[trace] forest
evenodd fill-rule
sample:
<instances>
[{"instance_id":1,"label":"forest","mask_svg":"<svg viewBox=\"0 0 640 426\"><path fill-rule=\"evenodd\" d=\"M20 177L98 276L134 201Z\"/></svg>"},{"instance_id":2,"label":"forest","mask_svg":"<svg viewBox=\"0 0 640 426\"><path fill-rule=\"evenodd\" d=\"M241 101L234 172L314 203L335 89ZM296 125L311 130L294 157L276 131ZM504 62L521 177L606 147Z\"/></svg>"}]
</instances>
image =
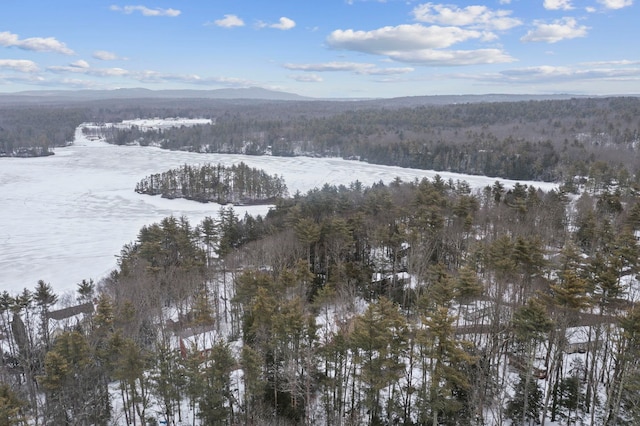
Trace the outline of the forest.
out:
<instances>
[{"instance_id":1,"label":"forest","mask_svg":"<svg viewBox=\"0 0 640 426\"><path fill-rule=\"evenodd\" d=\"M21 105L8 107L0 105L0 157L10 156L23 157L45 156L53 154L52 148L67 145L73 141L75 129L84 119L84 112L79 108L56 107L52 108L43 108Z\"/></svg>"},{"instance_id":2,"label":"forest","mask_svg":"<svg viewBox=\"0 0 640 426\"><path fill-rule=\"evenodd\" d=\"M220 164L215 165L207 164L197 167L193 167L186 164L180 168L146 177L136 184L135 192L152 195L160 195L166 198L183 198L203 202L214 202L222 205L229 204L268 204L273 202L278 198L282 198L288 195L286 185L283 178L276 176L270 176L263 171L249 166L242 162L228 168Z\"/></svg>"},{"instance_id":3,"label":"forest","mask_svg":"<svg viewBox=\"0 0 640 426\"><path fill-rule=\"evenodd\" d=\"M438 177L419 181L329 186L278 200L265 217L238 217L230 206L196 224L173 216L142 228L135 242L122 246L117 269L101 282L78 282L76 295L62 307L52 285L42 281L18 294L3 293L0 298L3 345L0 397L0 424L52 424L363 425L464 425L553 424L632 425L640 422L640 311L637 307L640 221L639 181L626 186L588 181L574 195L561 189L545 192L520 183L509 189L499 182L474 193L464 181L446 181Z\"/></svg>"},{"instance_id":4,"label":"forest","mask_svg":"<svg viewBox=\"0 0 640 426\"><path fill-rule=\"evenodd\" d=\"M238 216L230 206L196 224L173 215L141 228L135 241L122 246L117 267L104 279L79 281L75 294L58 294L45 277L16 294L0 293L0 425L506 425L634 425L640 423L640 235L639 106L638 98L584 99L430 105L385 102L98 101L62 106L0 107L2 154L40 155L65 145L82 122L101 123L146 116L210 117L214 124L147 132L115 129L104 135L114 143L159 144L162 148L251 154L339 156L381 163L560 182L557 190L545 192L520 182L509 188L499 181L476 192L465 182L435 178L404 182L398 179L366 186L357 181L288 195L283 179L241 166L189 165L141 180L139 193L167 189L166 195L250 203L254 196L274 205L265 216ZM220 181L241 192L222 195Z\"/></svg>"},{"instance_id":5,"label":"forest","mask_svg":"<svg viewBox=\"0 0 640 426\"><path fill-rule=\"evenodd\" d=\"M289 113L273 118L239 112L216 115L212 125L143 132L136 128L115 130L106 137L113 143L155 144L167 149L257 155L270 154L284 156L334 156L388 165L526 180L561 181L570 180L576 175L587 175L601 160L621 173L633 174L637 172L638 154L640 98L604 98L560 100L455 104L389 108L372 108L369 103L353 105L353 109L328 115L321 111L313 112L313 104L301 103L299 114Z\"/></svg>"},{"instance_id":6,"label":"forest","mask_svg":"<svg viewBox=\"0 0 640 426\"><path fill-rule=\"evenodd\" d=\"M559 182L574 186L576 177L603 177L623 181L639 172L640 97L627 97L481 101L483 98L461 103L442 103L438 97L418 97L386 100L352 101L306 101L150 99L90 101L39 106L0 106L0 155L37 155L41 152L51 153L53 147L66 145L72 138L75 128L85 122L104 123L147 117L210 118L213 124L148 131L134 127L130 129L108 128L102 136L110 143L156 145L168 149L212 153L231 153L255 155L342 157L380 164L514 179Z\"/></svg>"}]
</instances>

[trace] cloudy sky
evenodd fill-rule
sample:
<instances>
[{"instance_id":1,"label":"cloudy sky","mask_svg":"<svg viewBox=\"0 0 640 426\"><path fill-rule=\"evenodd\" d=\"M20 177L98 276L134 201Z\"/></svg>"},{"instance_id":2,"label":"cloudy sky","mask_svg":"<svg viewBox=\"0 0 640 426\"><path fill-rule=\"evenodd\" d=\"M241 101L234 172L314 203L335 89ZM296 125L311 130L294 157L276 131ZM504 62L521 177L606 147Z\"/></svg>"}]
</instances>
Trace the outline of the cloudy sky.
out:
<instances>
[{"instance_id":1,"label":"cloudy sky","mask_svg":"<svg viewBox=\"0 0 640 426\"><path fill-rule=\"evenodd\" d=\"M180 0L128 2L95 0L3 0L0 4L0 92L60 89L107 89L141 87L152 89L211 89L255 86L324 98L394 97L399 96L453 94L519 93L536 94L561 93L601 95L614 94L640 94L640 6L633 0L516 0L429 2L404 0Z\"/></svg>"}]
</instances>

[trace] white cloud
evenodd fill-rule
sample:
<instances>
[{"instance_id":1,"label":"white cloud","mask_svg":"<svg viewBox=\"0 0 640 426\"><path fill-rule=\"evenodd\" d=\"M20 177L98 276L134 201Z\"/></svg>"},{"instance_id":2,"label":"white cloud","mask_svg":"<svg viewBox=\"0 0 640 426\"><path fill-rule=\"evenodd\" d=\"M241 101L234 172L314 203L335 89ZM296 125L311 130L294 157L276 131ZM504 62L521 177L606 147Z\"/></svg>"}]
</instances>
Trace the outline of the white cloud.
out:
<instances>
[{"instance_id":1,"label":"white cloud","mask_svg":"<svg viewBox=\"0 0 640 426\"><path fill-rule=\"evenodd\" d=\"M513 57L498 49L455 50L443 50L426 49L407 52L402 51L396 52L388 52L387 55L391 58L397 61L433 66L460 66L486 64L504 63L516 61Z\"/></svg>"},{"instance_id":2,"label":"white cloud","mask_svg":"<svg viewBox=\"0 0 640 426\"><path fill-rule=\"evenodd\" d=\"M41 85L46 84L47 80L39 74L30 73L21 74L5 75L0 74L0 84L20 84Z\"/></svg>"},{"instance_id":3,"label":"white cloud","mask_svg":"<svg viewBox=\"0 0 640 426\"><path fill-rule=\"evenodd\" d=\"M121 68L92 68L88 66L79 66L76 62L67 66L53 66L47 67L47 71L55 73L78 73L88 75L103 77L116 77L127 76L131 74L129 71ZM78 62L84 62L83 60Z\"/></svg>"},{"instance_id":4,"label":"white cloud","mask_svg":"<svg viewBox=\"0 0 640 426\"><path fill-rule=\"evenodd\" d=\"M622 8L631 6L633 4L633 0L598 0L598 3L602 4L605 8L610 9L620 9Z\"/></svg>"},{"instance_id":5,"label":"white cloud","mask_svg":"<svg viewBox=\"0 0 640 426\"><path fill-rule=\"evenodd\" d=\"M604 81L613 81L636 80L640 77L640 68L620 68L616 67L590 68L557 67L553 66L539 66L518 69L514 69L501 72L499 77L502 81L512 83L530 83L575 81L579 80Z\"/></svg>"},{"instance_id":6,"label":"white cloud","mask_svg":"<svg viewBox=\"0 0 640 426\"><path fill-rule=\"evenodd\" d=\"M529 78L533 77L538 78L547 78L551 76L567 76L573 73L569 67L548 66L544 65L542 66L521 68L504 71L500 74L514 78Z\"/></svg>"},{"instance_id":7,"label":"white cloud","mask_svg":"<svg viewBox=\"0 0 640 426\"><path fill-rule=\"evenodd\" d=\"M544 0L543 7L548 10L571 10L574 8L571 2L571 0Z\"/></svg>"},{"instance_id":8,"label":"white cloud","mask_svg":"<svg viewBox=\"0 0 640 426\"><path fill-rule=\"evenodd\" d=\"M28 60L14 59L0 59L0 69L7 69L20 72L27 73L32 73L38 71L38 67L36 63L32 61Z\"/></svg>"},{"instance_id":9,"label":"white cloud","mask_svg":"<svg viewBox=\"0 0 640 426\"><path fill-rule=\"evenodd\" d=\"M413 67L400 67L378 68L378 67L366 70L361 74L372 75L393 75L404 74L412 72L415 70Z\"/></svg>"},{"instance_id":10,"label":"white cloud","mask_svg":"<svg viewBox=\"0 0 640 426\"><path fill-rule=\"evenodd\" d=\"M285 17L281 17L278 22L279 23L270 25L271 28L283 30L288 30L294 28L296 25L295 21L289 18Z\"/></svg>"},{"instance_id":11,"label":"white cloud","mask_svg":"<svg viewBox=\"0 0 640 426\"><path fill-rule=\"evenodd\" d=\"M230 14L224 14L224 18L213 21L213 25L225 28L241 27L245 25L244 21L236 15ZM211 25L211 23L207 23L206 25Z\"/></svg>"},{"instance_id":12,"label":"white cloud","mask_svg":"<svg viewBox=\"0 0 640 426\"><path fill-rule=\"evenodd\" d=\"M580 65L587 66L621 66L636 65L640 65L640 61L634 60L635 61L627 60L619 60L615 61L603 61L585 62Z\"/></svg>"},{"instance_id":13,"label":"white cloud","mask_svg":"<svg viewBox=\"0 0 640 426\"><path fill-rule=\"evenodd\" d=\"M408 51L420 49L445 48L457 43L472 39L477 39L483 37L483 33L478 31L461 29L456 27L424 26L420 24L389 26L370 31L338 30L333 31L327 39L327 43L333 48L359 51L364 53L383 54L389 51Z\"/></svg>"},{"instance_id":14,"label":"white cloud","mask_svg":"<svg viewBox=\"0 0 640 426\"><path fill-rule=\"evenodd\" d=\"M50 52L59 53L67 55L73 55L74 51L70 49L63 43L52 37L43 38L39 37L35 37L23 39L20 39L18 35L8 32L0 32L0 45L7 47L16 47L25 50L41 52Z\"/></svg>"},{"instance_id":15,"label":"white cloud","mask_svg":"<svg viewBox=\"0 0 640 426\"><path fill-rule=\"evenodd\" d=\"M84 60L79 60L74 62L73 62L69 65L72 67L80 68L85 69L90 67L89 63Z\"/></svg>"},{"instance_id":16,"label":"white cloud","mask_svg":"<svg viewBox=\"0 0 640 426\"><path fill-rule=\"evenodd\" d=\"M475 74L451 73L440 76L446 78L474 81L474 85L487 85L495 87L501 87L503 91L507 86L519 87L518 91L529 93L535 92L546 93L573 93L582 92L586 94L593 95L599 91L603 94L612 93L626 93L624 88L631 84L636 86L640 79L640 67L637 60L627 65L627 61L611 61L610 66L593 66L584 63L565 66L554 66L544 65L532 67L509 69L500 72ZM613 90L612 87L619 87Z\"/></svg>"},{"instance_id":17,"label":"white cloud","mask_svg":"<svg viewBox=\"0 0 640 426\"><path fill-rule=\"evenodd\" d=\"M539 21L534 21L535 29L530 31L520 39L524 42L538 42L555 43L563 40L581 37L585 37L589 28L585 26L578 26L577 21L573 18L564 18L549 24Z\"/></svg>"},{"instance_id":18,"label":"white cloud","mask_svg":"<svg viewBox=\"0 0 640 426\"><path fill-rule=\"evenodd\" d=\"M303 75L297 74L299 75L291 75L288 77L299 82L307 82L312 83L321 82L323 81L322 77L319 76L315 74L301 74Z\"/></svg>"},{"instance_id":19,"label":"white cloud","mask_svg":"<svg viewBox=\"0 0 640 426\"><path fill-rule=\"evenodd\" d=\"M285 17L281 17L278 23L270 24L261 21L257 22L256 27L259 28L270 28L284 30L289 30L295 27L296 23L292 19Z\"/></svg>"},{"instance_id":20,"label":"white cloud","mask_svg":"<svg viewBox=\"0 0 640 426\"><path fill-rule=\"evenodd\" d=\"M175 9L164 9L160 8L152 9L145 6L139 5L129 5L122 7L115 5L110 6L110 10L124 13L125 14L131 14L135 12L140 12L143 16L154 17L159 16L172 17L176 17L180 15L182 11Z\"/></svg>"},{"instance_id":21,"label":"white cloud","mask_svg":"<svg viewBox=\"0 0 640 426\"><path fill-rule=\"evenodd\" d=\"M86 61L80 60L65 66L51 66L46 68L46 71L55 74L67 74L80 75L101 78L105 78L105 82L109 83L109 78L122 78L142 83L159 84L173 82L210 86L243 87L258 86L256 82L238 78L228 77L203 77L196 74L179 74L163 73L151 70L133 71L121 68L92 68Z\"/></svg>"},{"instance_id":22,"label":"white cloud","mask_svg":"<svg viewBox=\"0 0 640 426\"><path fill-rule=\"evenodd\" d=\"M340 71L353 71L355 72L364 68L373 67L373 64L358 63L350 62L326 62L328 63L306 64L292 64L290 63L284 64L284 67L290 70L323 72Z\"/></svg>"},{"instance_id":23,"label":"white cloud","mask_svg":"<svg viewBox=\"0 0 640 426\"><path fill-rule=\"evenodd\" d=\"M471 28L476 28L496 30L506 30L523 24L519 19L510 17L512 11L502 10L494 11L485 6L477 5L468 6L464 8L460 8L456 6L428 3L415 7L412 12L417 21L443 25L462 26L468 26Z\"/></svg>"},{"instance_id":24,"label":"white cloud","mask_svg":"<svg viewBox=\"0 0 640 426\"><path fill-rule=\"evenodd\" d=\"M414 68L410 67L382 68L370 63L344 62L325 62L327 63L305 64L284 64L285 68L292 70L312 72L333 72L340 71L353 72L362 75L391 75L408 73L414 71Z\"/></svg>"},{"instance_id":25,"label":"white cloud","mask_svg":"<svg viewBox=\"0 0 640 426\"><path fill-rule=\"evenodd\" d=\"M327 40L329 47L385 56L395 61L406 62L424 65L464 65L511 62L513 58L499 49L457 50L439 50L470 39L477 39L484 41L492 39L493 33L471 30L466 30L458 27L424 26L419 24L385 27L371 31L337 30L331 33Z\"/></svg>"},{"instance_id":26,"label":"white cloud","mask_svg":"<svg viewBox=\"0 0 640 426\"><path fill-rule=\"evenodd\" d=\"M114 60L123 59L118 57L115 53L107 51L102 50L98 50L93 53L93 58L106 61L110 60Z\"/></svg>"}]
</instances>

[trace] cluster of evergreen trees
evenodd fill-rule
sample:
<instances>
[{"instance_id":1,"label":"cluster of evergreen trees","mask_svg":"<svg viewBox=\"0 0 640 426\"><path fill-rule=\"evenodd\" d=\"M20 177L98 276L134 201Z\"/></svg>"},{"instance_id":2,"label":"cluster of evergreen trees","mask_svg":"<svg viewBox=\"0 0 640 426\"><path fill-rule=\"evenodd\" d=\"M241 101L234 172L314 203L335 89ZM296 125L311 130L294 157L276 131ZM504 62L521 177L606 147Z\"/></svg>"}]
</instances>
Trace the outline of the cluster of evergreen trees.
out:
<instances>
[{"instance_id":1,"label":"cluster of evergreen trees","mask_svg":"<svg viewBox=\"0 0 640 426\"><path fill-rule=\"evenodd\" d=\"M229 207L193 226L186 219L170 217L142 229L136 241L123 247L118 268L95 289L91 281L78 284L78 303L94 300L95 312L54 323L52 310L57 298L48 284L40 282L34 291L2 295L0 319L4 336L0 404L0 422L51 424L152 424L160 420L172 424L193 419L201 424L396 424L463 425L550 422L616 425L640 422L638 387L640 372L640 310L636 307L640 252L640 203L636 186L600 186L573 198L563 191L543 192L525 184L506 188L499 182L473 194L466 183L436 179L373 185L328 186L281 200L265 218L238 218Z\"/></svg>"},{"instance_id":2,"label":"cluster of evergreen trees","mask_svg":"<svg viewBox=\"0 0 640 426\"><path fill-rule=\"evenodd\" d=\"M156 195L160 194L167 198L183 198L203 202L215 202L221 204L234 203L251 204L272 202L277 198L288 196L286 185L282 177L272 176L262 170L250 167L243 162L229 166L206 164L198 167L185 164L179 168L146 177L136 184L135 191L143 194Z\"/></svg>"}]
</instances>

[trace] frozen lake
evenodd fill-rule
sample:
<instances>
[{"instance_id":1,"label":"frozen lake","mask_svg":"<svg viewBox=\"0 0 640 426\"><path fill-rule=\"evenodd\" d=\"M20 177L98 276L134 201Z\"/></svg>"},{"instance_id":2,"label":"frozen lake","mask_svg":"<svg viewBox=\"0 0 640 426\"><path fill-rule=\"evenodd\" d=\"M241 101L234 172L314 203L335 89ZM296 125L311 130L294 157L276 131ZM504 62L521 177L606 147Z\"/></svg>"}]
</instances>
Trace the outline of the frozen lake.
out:
<instances>
[{"instance_id":1,"label":"frozen lake","mask_svg":"<svg viewBox=\"0 0 640 426\"><path fill-rule=\"evenodd\" d=\"M398 177L405 181L440 174L444 179L465 180L475 189L493 184L497 178L472 176L386 166L329 158L251 156L178 152L149 147L111 145L98 141L88 141L77 131L74 146L56 149L54 156L38 158L0 158L0 289L14 294L26 287L32 290L40 279L50 283L58 294L75 290L77 282L91 278L97 281L116 267L116 257L124 244L134 241L140 228L170 215L188 217L194 226L205 216L215 216L221 206L182 200L170 200L134 193L135 184L149 174L162 172L183 164L220 163L227 166L243 161L250 166L263 169L268 173L282 175L291 194L298 190L303 193L326 184L346 184L358 180L367 185L380 181L387 183ZM247 211L251 214L265 214L268 208L264 206L234 207L241 217ZM557 185L537 182L522 182L549 190ZM499 179L509 188L515 181Z\"/></svg>"}]
</instances>

